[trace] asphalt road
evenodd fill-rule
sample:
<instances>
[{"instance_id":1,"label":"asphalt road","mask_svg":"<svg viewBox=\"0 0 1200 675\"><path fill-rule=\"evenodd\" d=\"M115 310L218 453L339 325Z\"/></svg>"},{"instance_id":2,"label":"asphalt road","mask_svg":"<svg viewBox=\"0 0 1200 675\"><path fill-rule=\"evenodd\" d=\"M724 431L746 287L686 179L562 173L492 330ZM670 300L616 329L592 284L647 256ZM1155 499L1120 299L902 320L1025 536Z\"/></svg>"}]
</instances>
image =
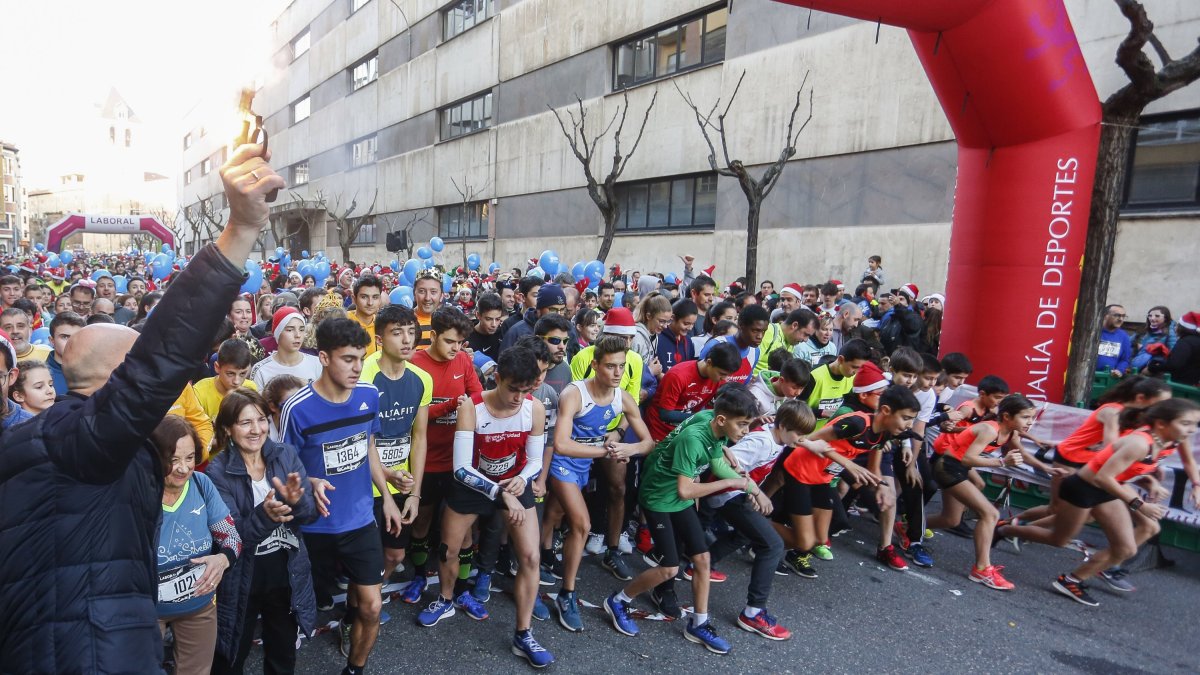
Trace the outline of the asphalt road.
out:
<instances>
[{"instance_id":1,"label":"asphalt road","mask_svg":"<svg viewBox=\"0 0 1200 675\"><path fill-rule=\"evenodd\" d=\"M561 672L729 673L734 672L1135 673L1200 673L1196 612L1200 593L1200 555L1165 549L1175 566L1133 574L1137 592L1117 595L1100 582L1092 585L1101 606L1089 609L1055 593L1049 586L1058 574L1076 565L1083 555L1077 551L1028 545L1019 554L1003 542L994 557L1017 587L1013 592L995 591L969 581L970 541L940 533L929 543L937 563L930 569L895 572L874 562L874 522L855 517L854 530L833 540L834 561L816 561L820 578L776 577L769 609L795 634L788 642L773 642L739 629L733 623L744 603L749 560L735 555L719 566L731 579L713 587L710 612L720 631L734 645L731 653L720 657L682 639L680 623L640 621L641 635L632 639L615 632L601 609L584 609L585 632L571 635L552 620L533 624L536 637L558 660L551 669ZM528 667L510 652L514 607L508 595L494 592L488 604L491 618L475 623L461 613L428 630L413 623L419 608L394 601L384 606L393 619L384 626L369 663L370 672L521 672ZM344 664L333 632L305 641L298 656L298 673L336 673ZM581 599L598 604L621 584L600 567L598 556L585 557L578 587ZM259 673L261 651L256 647L247 671ZM690 603L690 588L677 581L681 604ZM1083 539L1102 544L1099 532L1088 530ZM635 606L653 609L647 598L639 598ZM495 582L511 589L511 579Z\"/></svg>"}]
</instances>

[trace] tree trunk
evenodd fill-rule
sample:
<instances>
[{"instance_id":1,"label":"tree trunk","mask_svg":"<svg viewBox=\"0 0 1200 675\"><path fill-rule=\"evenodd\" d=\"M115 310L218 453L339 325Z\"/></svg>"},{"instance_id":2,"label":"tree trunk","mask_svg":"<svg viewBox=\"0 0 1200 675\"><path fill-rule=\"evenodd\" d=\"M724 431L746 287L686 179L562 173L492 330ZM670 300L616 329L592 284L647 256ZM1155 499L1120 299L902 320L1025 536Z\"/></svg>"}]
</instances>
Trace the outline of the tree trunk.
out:
<instances>
[{"instance_id":1,"label":"tree trunk","mask_svg":"<svg viewBox=\"0 0 1200 675\"><path fill-rule=\"evenodd\" d=\"M1138 112L1111 113L1106 111L1103 120L1095 181L1092 194L1082 273L1073 329L1064 398L1067 405L1090 402L1090 394L1098 351L1103 310L1107 303L1110 275L1114 254L1120 208L1124 193L1129 151L1139 117Z\"/></svg>"},{"instance_id":2,"label":"tree trunk","mask_svg":"<svg viewBox=\"0 0 1200 675\"><path fill-rule=\"evenodd\" d=\"M342 254L342 261L344 265L351 260L350 253L350 244L339 244Z\"/></svg>"},{"instance_id":3,"label":"tree trunk","mask_svg":"<svg viewBox=\"0 0 1200 675\"><path fill-rule=\"evenodd\" d=\"M606 210L601 210L605 226L601 246L596 256L596 259L605 264L611 248L620 214L620 210L616 206Z\"/></svg>"},{"instance_id":4,"label":"tree trunk","mask_svg":"<svg viewBox=\"0 0 1200 675\"><path fill-rule=\"evenodd\" d=\"M756 278L760 211L761 203L753 199L748 199L747 224L747 248L745 270L745 290L753 294L757 286Z\"/></svg>"}]
</instances>

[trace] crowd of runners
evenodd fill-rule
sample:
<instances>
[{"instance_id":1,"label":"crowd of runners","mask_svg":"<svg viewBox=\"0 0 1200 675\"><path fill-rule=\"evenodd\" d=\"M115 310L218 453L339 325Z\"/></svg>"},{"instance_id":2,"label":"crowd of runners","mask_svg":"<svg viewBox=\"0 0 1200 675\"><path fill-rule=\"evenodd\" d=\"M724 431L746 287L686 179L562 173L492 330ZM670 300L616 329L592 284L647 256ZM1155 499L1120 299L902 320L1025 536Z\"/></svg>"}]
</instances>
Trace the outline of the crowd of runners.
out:
<instances>
[{"instance_id":1,"label":"crowd of runners","mask_svg":"<svg viewBox=\"0 0 1200 675\"><path fill-rule=\"evenodd\" d=\"M872 255L851 293L840 280L744 289L740 279L723 285L686 255L671 273L586 267L546 273L544 257L506 271L472 262L451 271L424 254L417 265L347 265L304 270L281 250L261 269L264 279L233 302L206 358L152 436L166 478L157 548L159 624L172 638L175 672L241 672L258 634L266 673L294 671L298 634L313 635L319 611L334 611L347 673L364 672L382 622L413 620L420 630L444 631L462 616L512 624L511 651L539 669L555 659L532 632L535 620L572 633L603 628L584 618L576 588L580 574L613 576L602 610L619 636L657 629L637 622L641 603L682 624L682 637L718 655L733 648L722 623L773 641L792 637L779 615L800 616L796 608L769 607L773 583L803 583L839 554L834 539L855 515L877 521L876 559L893 570L936 565L928 540L939 529L973 539L975 562L964 574L986 588L1012 592L1014 584L989 557L1005 537L1063 547L1092 519L1103 529L1109 547L1050 582L1062 595L1095 606L1090 580L1124 592L1133 588L1121 564L1158 530L1166 492L1156 476L1159 460L1178 451L1198 501L1200 481L1189 444L1200 410L1153 376L1126 375L1084 423L1048 456L1030 433L1037 406L994 375L973 372L969 354L937 355L944 296L906 284L887 290L881 257ZM10 430L42 413L68 392L60 355L74 333L89 324L114 322L140 329L176 276L156 255L75 253L11 260L13 274L0 275L4 424ZM1005 522L985 493L979 470L1028 464L1053 479L1053 501ZM710 615L710 585L727 581L720 562L740 550L753 557L744 607L728 622ZM979 393L953 406L954 393L970 377ZM513 594L501 617L491 617L501 587ZM926 512L940 488L940 512ZM972 529L962 518L968 508L978 519ZM1195 333L1195 314L1182 321Z\"/></svg>"}]
</instances>

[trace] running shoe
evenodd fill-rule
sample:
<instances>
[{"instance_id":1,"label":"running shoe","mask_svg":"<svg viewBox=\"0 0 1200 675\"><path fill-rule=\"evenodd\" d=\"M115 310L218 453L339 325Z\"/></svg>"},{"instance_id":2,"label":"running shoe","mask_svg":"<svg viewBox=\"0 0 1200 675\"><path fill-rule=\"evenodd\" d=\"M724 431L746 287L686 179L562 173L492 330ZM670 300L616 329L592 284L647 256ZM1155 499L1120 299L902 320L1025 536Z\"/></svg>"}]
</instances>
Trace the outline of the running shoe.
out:
<instances>
[{"instance_id":1,"label":"running shoe","mask_svg":"<svg viewBox=\"0 0 1200 675\"><path fill-rule=\"evenodd\" d=\"M336 578L336 583L339 589L343 590L347 590L349 585L349 580L348 576L339 574Z\"/></svg>"},{"instance_id":2,"label":"running shoe","mask_svg":"<svg viewBox=\"0 0 1200 675\"><path fill-rule=\"evenodd\" d=\"M651 567L659 567L661 560L661 556L657 552L651 551L651 552L643 554L642 558L645 564Z\"/></svg>"},{"instance_id":3,"label":"running shoe","mask_svg":"<svg viewBox=\"0 0 1200 675\"><path fill-rule=\"evenodd\" d=\"M439 595L427 608L418 614L416 620L418 624L424 627L432 627L442 620L455 615L456 611L454 602L444 599Z\"/></svg>"},{"instance_id":4,"label":"running shoe","mask_svg":"<svg viewBox=\"0 0 1200 675\"><path fill-rule=\"evenodd\" d=\"M338 626L339 647L341 652L344 657L349 658L351 649L351 631L352 625L340 620Z\"/></svg>"},{"instance_id":5,"label":"running shoe","mask_svg":"<svg viewBox=\"0 0 1200 675\"><path fill-rule=\"evenodd\" d=\"M317 608L318 611L327 611L332 610L335 604L331 597L330 599L318 603Z\"/></svg>"},{"instance_id":6,"label":"running shoe","mask_svg":"<svg viewBox=\"0 0 1200 675\"><path fill-rule=\"evenodd\" d=\"M454 606L465 611L469 617L475 620L480 621L487 619L489 615L486 608L468 591L463 591L454 601Z\"/></svg>"},{"instance_id":7,"label":"running shoe","mask_svg":"<svg viewBox=\"0 0 1200 675\"><path fill-rule=\"evenodd\" d=\"M618 548L622 554L631 554L633 550L633 544L628 533L626 532L622 532L618 542Z\"/></svg>"},{"instance_id":8,"label":"running shoe","mask_svg":"<svg viewBox=\"0 0 1200 675\"><path fill-rule=\"evenodd\" d=\"M918 567L932 567L934 563L933 559L926 549L924 545L920 543L913 543L905 553Z\"/></svg>"},{"instance_id":9,"label":"running shoe","mask_svg":"<svg viewBox=\"0 0 1200 675\"><path fill-rule=\"evenodd\" d=\"M897 544L902 551L907 551L911 544L911 540L907 534L907 526L904 522L897 521L894 526L894 533Z\"/></svg>"},{"instance_id":10,"label":"running shoe","mask_svg":"<svg viewBox=\"0 0 1200 675\"><path fill-rule=\"evenodd\" d=\"M817 578L818 575L811 563L812 558L812 554L801 554L797 552L792 555L785 556L784 563L795 574L804 578Z\"/></svg>"},{"instance_id":11,"label":"running shoe","mask_svg":"<svg viewBox=\"0 0 1200 675\"><path fill-rule=\"evenodd\" d=\"M1006 519L999 519L994 527L992 535L991 548L995 548L999 543L1006 538L1001 535L1001 528L1002 528L1010 524L1010 521Z\"/></svg>"},{"instance_id":12,"label":"running shoe","mask_svg":"<svg viewBox=\"0 0 1200 675\"><path fill-rule=\"evenodd\" d=\"M545 605L540 592L535 596L532 612L532 617L539 621L544 621L548 620L550 616L550 609Z\"/></svg>"},{"instance_id":13,"label":"running shoe","mask_svg":"<svg viewBox=\"0 0 1200 675\"><path fill-rule=\"evenodd\" d=\"M673 619L678 619L682 617L682 612L673 585L669 585L664 588L655 588L651 590L650 597L653 603L663 615Z\"/></svg>"},{"instance_id":14,"label":"running shoe","mask_svg":"<svg viewBox=\"0 0 1200 675\"><path fill-rule=\"evenodd\" d=\"M747 631L756 633L768 639L780 641L790 639L791 633L788 629L780 625L777 619L771 615L764 609L752 618L746 616L744 612L740 614L737 620L737 625Z\"/></svg>"},{"instance_id":15,"label":"running shoe","mask_svg":"<svg viewBox=\"0 0 1200 675\"><path fill-rule=\"evenodd\" d=\"M384 625L389 622L391 618L390 613L381 610L380 615L379 624L380 626Z\"/></svg>"},{"instance_id":16,"label":"running shoe","mask_svg":"<svg viewBox=\"0 0 1200 675\"><path fill-rule=\"evenodd\" d=\"M614 593L605 600L604 605L605 611L609 616L615 629L622 634L629 636L636 636L639 632L634 620L629 616L628 609L625 603L617 599L617 593Z\"/></svg>"},{"instance_id":17,"label":"running shoe","mask_svg":"<svg viewBox=\"0 0 1200 675\"><path fill-rule=\"evenodd\" d=\"M892 569L898 571L905 571L908 567L902 556L898 554L894 545L878 549L876 555L877 561L885 564Z\"/></svg>"},{"instance_id":18,"label":"running shoe","mask_svg":"<svg viewBox=\"0 0 1200 675\"><path fill-rule=\"evenodd\" d=\"M945 532L964 538L973 538L974 534L974 528L966 523L964 520L955 526L950 528L945 528Z\"/></svg>"},{"instance_id":19,"label":"running shoe","mask_svg":"<svg viewBox=\"0 0 1200 675\"><path fill-rule=\"evenodd\" d=\"M525 630L514 635L511 649L513 654L525 659L531 667L542 669L554 663L554 657L533 638L531 631Z\"/></svg>"},{"instance_id":20,"label":"running shoe","mask_svg":"<svg viewBox=\"0 0 1200 675\"><path fill-rule=\"evenodd\" d=\"M785 577L790 576L791 572L787 564L785 554L785 560L781 560L777 567L775 571L775 575Z\"/></svg>"},{"instance_id":21,"label":"running shoe","mask_svg":"<svg viewBox=\"0 0 1200 675\"><path fill-rule=\"evenodd\" d=\"M710 583L722 583L728 580L728 575L715 569L710 569ZM690 564L683 569L683 576L684 580L691 582L693 578L693 566Z\"/></svg>"},{"instance_id":22,"label":"running shoe","mask_svg":"<svg viewBox=\"0 0 1200 675\"><path fill-rule=\"evenodd\" d=\"M814 547L811 552L814 555L819 559L827 561L834 559L834 556L827 542L826 544L820 544Z\"/></svg>"},{"instance_id":23,"label":"running shoe","mask_svg":"<svg viewBox=\"0 0 1200 675\"><path fill-rule=\"evenodd\" d=\"M1053 588L1061 593L1082 604L1094 607L1099 605L1098 601L1094 600L1088 592L1088 587L1082 582L1076 581L1065 575L1060 575L1054 583Z\"/></svg>"},{"instance_id":24,"label":"running shoe","mask_svg":"<svg viewBox=\"0 0 1200 675\"><path fill-rule=\"evenodd\" d=\"M402 601L408 604L418 604L427 585L427 579L425 575L418 573L411 582L406 585L401 594Z\"/></svg>"},{"instance_id":25,"label":"running shoe","mask_svg":"<svg viewBox=\"0 0 1200 675\"><path fill-rule=\"evenodd\" d=\"M683 636L690 641L700 644L710 651L717 654L727 654L730 650L730 644L716 633L711 621L707 621L699 626L694 626L690 619Z\"/></svg>"},{"instance_id":26,"label":"running shoe","mask_svg":"<svg viewBox=\"0 0 1200 675\"><path fill-rule=\"evenodd\" d=\"M1012 590L1016 587L1001 575L1002 566L991 565L986 568L981 570L973 566L968 578L973 582L980 583L991 588L998 590Z\"/></svg>"},{"instance_id":27,"label":"running shoe","mask_svg":"<svg viewBox=\"0 0 1200 675\"><path fill-rule=\"evenodd\" d=\"M935 534L932 529L926 528L924 532L923 540L928 540L933 538Z\"/></svg>"},{"instance_id":28,"label":"running shoe","mask_svg":"<svg viewBox=\"0 0 1200 675\"><path fill-rule=\"evenodd\" d=\"M491 579L492 573L480 570L476 577L475 582L470 594L477 600L482 603L486 602L490 599L491 585Z\"/></svg>"},{"instance_id":29,"label":"running shoe","mask_svg":"<svg viewBox=\"0 0 1200 675\"><path fill-rule=\"evenodd\" d=\"M1017 537L1012 536L1005 538L1013 547L1015 551L1019 553L1021 550L1021 540ZM1008 524L1015 526L1019 526L1019 517L1013 517Z\"/></svg>"},{"instance_id":30,"label":"running shoe","mask_svg":"<svg viewBox=\"0 0 1200 675\"><path fill-rule=\"evenodd\" d=\"M604 535L597 533L589 533L585 546L585 553L593 555L597 555L605 551Z\"/></svg>"},{"instance_id":31,"label":"running shoe","mask_svg":"<svg viewBox=\"0 0 1200 675\"><path fill-rule=\"evenodd\" d=\"M550 566L544 563L540 565L539 576L539 585L548 586L553 586L556 582L556 578L552 572Z\"/></svg>"},{"instance_id":32,"label":"running shoe","mask_svg":"<svg viewBox=\"0 0 1200 675\"><path fill-rule=\"evenodd\" d=\"M637 550L644 554L648 554L652 552L653 548L653 544L651 535L649 529L642 525L638 530L636 536L636 546Z\"/></svg>"},{"instance_id":33,"label":"running shoe","mask_svg":"<svg viewBox=\"0 0 1200 675\"><path fill-rule=\"evenodd\" d=\"M560 624L566 629L572 632L581 632L584 628L579 607L577 595L576 591L560 591L555 601Z\"/></svg>"},{"instance_id":34,"label":"running shoe","mask_svg":"<svg viewBox=\"0 0 1200 675\"><path fill-rule=\"evenodd\" d=\"M1122 592L1132 592L1136 590L1135 586L1127 580L1129 572L1123 568L1115 567L1100 573L1100 578L1108 584L1108 586L1114 590Z\"/></svg>"},{"instance_id":35,"label":"running shoe","mask_svg":"<svg viewBox=\"0 0 1200 675\"><path fill-rule=\"evenodd\" d=\"M601 566L612 574L617 580L627 581L632 580L634 576L623 554L618 550L607 550L601 562Z\"/></svg>"}]
</instances>

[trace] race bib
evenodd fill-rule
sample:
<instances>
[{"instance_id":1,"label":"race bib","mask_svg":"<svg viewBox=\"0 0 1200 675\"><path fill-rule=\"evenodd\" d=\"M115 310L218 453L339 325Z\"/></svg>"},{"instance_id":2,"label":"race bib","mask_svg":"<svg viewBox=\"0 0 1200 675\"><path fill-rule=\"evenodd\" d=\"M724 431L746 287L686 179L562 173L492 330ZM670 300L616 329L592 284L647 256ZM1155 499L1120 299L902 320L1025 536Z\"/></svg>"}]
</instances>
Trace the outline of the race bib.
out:
<instances>
[{"instance_id":1,"label":"race bib","mask_svg":"<svg viewBox=\"0 0 1200 675\"><path fill-rule=\"evenodd\" d=\"M433 424L452 425L457 425L457 407L450 412L433 420ZM431 405L439 405L453 399L436 397L431 400Z\"/></svg>"},{"instance_id":2,"label":"race bib","mask_svg":"<svg viewBox=\"0 0 1200 675\"><path fill-rule=\"evenodd\" d=\"M203 574L206 568L206 564L189 565L158 573L158 601L162 603L177 603L186 601L194 597L197 581Z\"/></svg>"},{"instance_id":3,"label":"race bib","mask_svg":"<svg viewBox=\"0 0 1200 675\"><path fill-rule=\"evenodd\" d=\"M360 433L345 439L323 444L322 448L326 476L332 476L350 472L358 468L367 460L368 446L367 432Z\"/></svg>"},{"instance_id":4,"label":"race bib","mask_svg":"<svg viewBox=\"0 0 1200 675\"><path fill-rule=\"evenodd\" d=\"M299 546L298 539L292 530L281 524L265 539L256 547L255 556L269 555L280 550L297 550Z\"/></svg>"},{"instance_id":5,"label":"race bib","mask_svg":"<svg viewBox=\"0 0 1200 675\"><path fill-rule=\"evenodd\" d=\"M1098 355L1102 357L1115 357L1119 356L1121 347L1119 343L1111 341L1101 341L1099 346Z\"/></svg>"},{"instance_id":6,"label":"race bib","mask_svg":"<svg viewBox=\"0 0 1200 675\"><path fill-rule=\"evenodd\" d=\"M597 437L574 437L573 440L582 445L600 448L604 446L605 440L605 436L601 436Z\"/></svg>"},{"instance_id":7,"label":"race bib","mask_svg":"<svg viewBox=\"0 0 1200 675\"><path fill-rule=\"evenodd\" d=\"M390 468L395 468L408 460L411 448L411 434L398 438L386 438L376 437L376 447L383 465Z\"/></svg>"},{"instance_id":8,"label":"race bib","mask_svg":"<svg viewBox=\"0 0 1200 675\"><path fill-rule=\"evenodd\" d=\"M833 413L842 405L843 401L842 396L837 398L829 399L823 399L819 401L818 406L819 410L823 413Z\"/></svg>"},{"instance_id":9,"label":"race bib","mask_svg":"<svg viewBox=\"0 0 1200 675\"><path fill-rule=\"evenodd\" d=\"M842 465L835 462L831 462L825 469L825 473L833 476L837 476L844 471L844 467Z\"/></svg>"},{"instance_id":10,"label":"race bib","mask_svg":"<svg viewBox=\"0 0 1200 675\"><path fill-rule=\"evenodd\" d=\"M479 457L478 468L483 474L493 477L503 476L516 466L517 454L516 452L501 458L490 458L482 456Z\"/></svg>"}]
</instances>

